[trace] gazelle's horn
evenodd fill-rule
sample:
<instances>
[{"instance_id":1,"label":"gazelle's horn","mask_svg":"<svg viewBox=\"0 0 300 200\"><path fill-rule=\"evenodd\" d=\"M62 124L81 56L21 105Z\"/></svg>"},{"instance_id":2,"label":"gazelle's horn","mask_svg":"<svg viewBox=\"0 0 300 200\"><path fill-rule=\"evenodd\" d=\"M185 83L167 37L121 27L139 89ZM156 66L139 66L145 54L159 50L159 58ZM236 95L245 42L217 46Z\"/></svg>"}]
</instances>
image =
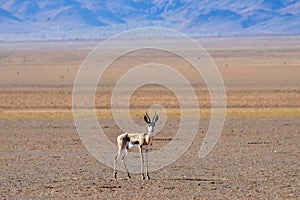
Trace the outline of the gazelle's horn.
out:
<instances>
[{"instance_id":1,"label":"gazelle's horn","mask_svg":"<svg viewBox=\"0 0 300 200\"><path fill-rule=\"evenodd\" d=\"M152 122L156 122L158 118L158 116L156 112L155 111L155 116L154 114Z\"/></svg>"}]
</instances>

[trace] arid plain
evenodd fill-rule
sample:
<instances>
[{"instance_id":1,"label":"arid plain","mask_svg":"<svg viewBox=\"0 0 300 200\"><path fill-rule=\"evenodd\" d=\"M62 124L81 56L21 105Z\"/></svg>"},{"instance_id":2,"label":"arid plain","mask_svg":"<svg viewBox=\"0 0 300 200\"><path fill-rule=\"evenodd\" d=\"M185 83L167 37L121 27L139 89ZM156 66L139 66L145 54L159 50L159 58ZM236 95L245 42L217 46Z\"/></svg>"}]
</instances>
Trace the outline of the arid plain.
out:
<instances>
[{"instance_id":1,"label":"arid plain","mask_svg":"<svg viewBox=\"0 0 300 200\"><path fill-rule=\"evenodd\" d=\"M151 180L140 180L140 174L133 174L133 179L127 180L125 173L119 172L117 181L112 178L113 170L96 159L85 149L78 135L72 116L72 90L77 71L85 58L99 41L88 41L0 43L0 162L0 199L132 199L139 198L164 199L168 198L177 199L297 199L300 195L300 77L300 36L271 37L196 38L205 47L216 64L223 78L227 97L227 112L224 127L216 146L205 158L199 159L199 150L209 125L210 117L211 99L205 83L189 64L166 52L144 50L132 53L122 57L113 63L104 74L96 93L95 104L98 120L109 139L115 143L116 136L122 132L113 119L110 111L112 90L116 81L133 66L145 63L154 62L167 64L175 68L189 80L195 90L201 110L201 118L196 137L184 155L167 167L151 173ZM154 136L152 149L157 150L170 142L178 129L180 118L179 102L175 95L165 87L151 84L143 86L134 92L129 101L132 119L143 126L143 114L154 104L159 104L165 107L167 114L167 119L161 131Z\"/></svg>"}]
</instances>

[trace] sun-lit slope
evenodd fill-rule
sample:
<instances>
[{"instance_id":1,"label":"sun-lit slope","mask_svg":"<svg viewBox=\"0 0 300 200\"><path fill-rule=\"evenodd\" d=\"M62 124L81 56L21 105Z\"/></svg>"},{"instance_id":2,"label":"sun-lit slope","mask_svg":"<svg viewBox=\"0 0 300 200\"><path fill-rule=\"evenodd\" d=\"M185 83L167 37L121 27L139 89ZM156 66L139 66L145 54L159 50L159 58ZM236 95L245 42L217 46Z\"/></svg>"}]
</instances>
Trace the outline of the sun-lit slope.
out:
<instances>
[{"instance_id":1,"label":"sun-lit slope","mask_svg":"<svg viewBox=\"0 0 300 200\"><path fill-rule=\"evenodd\" d=\"M191 35L226 35L252 35L275 34L300 34L300 21L299 2L295 0L287 1L282 0L242 1L227 0L223 1L183 1L179 0L173 1L162 1L158 0L154 1L104 1L80 0L62 1L40 0L27 0L23 1L15 0L8 0L6 1L0 1L0 19L2 40L8 39L11 40L26 40L26 38L41 40L54 39L84 39L104 37L130 28L150 26L156 26L175 29ZM23 37L16 38L16 34Z\"/></svg>"}]
</instances>

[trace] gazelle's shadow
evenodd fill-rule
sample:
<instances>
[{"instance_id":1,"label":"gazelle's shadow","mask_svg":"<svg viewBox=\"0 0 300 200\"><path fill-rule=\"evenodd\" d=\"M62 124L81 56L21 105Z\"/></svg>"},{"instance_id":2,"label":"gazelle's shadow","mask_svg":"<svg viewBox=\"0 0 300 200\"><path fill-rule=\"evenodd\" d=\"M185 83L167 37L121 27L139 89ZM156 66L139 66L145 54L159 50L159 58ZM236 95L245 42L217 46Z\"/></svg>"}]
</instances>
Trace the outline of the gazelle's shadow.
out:
<instances>
[{"instance_id":1,"label":"gazelle's shadow","mask_svg":"<svg viewBox=\"0 0 300 200\"><path fill-rule=\"evenodd\" d=\"M203 182L218 182L220 183L226 181L232 181L232 179L222 178L167 178L169 179L165 179L163 180L178 181L188 181Z\"/></svg>"}]
</instances>

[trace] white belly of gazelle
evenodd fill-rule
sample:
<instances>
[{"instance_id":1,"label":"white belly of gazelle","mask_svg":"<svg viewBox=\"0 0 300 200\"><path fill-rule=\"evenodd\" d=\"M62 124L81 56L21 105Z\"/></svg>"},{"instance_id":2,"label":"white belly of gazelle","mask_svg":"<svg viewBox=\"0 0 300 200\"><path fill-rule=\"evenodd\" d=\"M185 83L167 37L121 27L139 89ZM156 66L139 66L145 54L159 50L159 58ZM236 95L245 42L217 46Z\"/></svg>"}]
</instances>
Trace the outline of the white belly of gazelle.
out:
<instances>
[{"instance_id":1,"label":"white belly of gazelle","mask_svg":"<svg viewBox=\"0 0 300 200\"><path fill-rule=\"evenodd\" d=\"M139 144L132 144L131 142L127 142L127 145L129 149L135 149L139 148Z\"/></svg>"}]
</instances>

